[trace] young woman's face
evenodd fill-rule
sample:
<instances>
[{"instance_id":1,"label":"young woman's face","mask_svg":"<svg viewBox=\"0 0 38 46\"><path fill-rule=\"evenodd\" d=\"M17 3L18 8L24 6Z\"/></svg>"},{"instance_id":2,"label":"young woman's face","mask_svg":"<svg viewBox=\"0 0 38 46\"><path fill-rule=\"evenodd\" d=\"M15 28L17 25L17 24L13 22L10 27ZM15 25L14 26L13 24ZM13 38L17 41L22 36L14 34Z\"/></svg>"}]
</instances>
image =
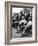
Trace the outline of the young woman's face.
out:
<instances>
[{"instance_id":1,"label":"young woman's face","mask_svg":"<svg viewBox=\"0 0 38 46\"><path fill-rule=\"evenodd\" d=\"M24 8L22 11L22 14L24 14Z\"/></svg>"}]
</instances>

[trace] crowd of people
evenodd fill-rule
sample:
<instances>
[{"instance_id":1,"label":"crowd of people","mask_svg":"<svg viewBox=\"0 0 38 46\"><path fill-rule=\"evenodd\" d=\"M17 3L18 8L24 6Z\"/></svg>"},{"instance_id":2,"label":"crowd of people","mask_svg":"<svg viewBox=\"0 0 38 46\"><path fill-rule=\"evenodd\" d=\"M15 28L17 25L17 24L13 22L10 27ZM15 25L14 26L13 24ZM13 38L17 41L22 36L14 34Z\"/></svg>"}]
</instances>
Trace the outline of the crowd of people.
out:
<instances>
[{"instance_id":1,"label":"crowd of people","mask_svg":"<svg viewBox=\"0 0 38 46\"><path fill-rule=\"evenodd\" d=\"M33 35L32 34L32 13L30 16L30 11L25 13L25 10L23 10L19 13L14 13L16 16L17 17L13 17L12 20L13 21L12 26L13 27L17 29L17 32L15 33L20 33L21 32L23 37L24 36L27 34Z\"/></svg>"}]
</instances>

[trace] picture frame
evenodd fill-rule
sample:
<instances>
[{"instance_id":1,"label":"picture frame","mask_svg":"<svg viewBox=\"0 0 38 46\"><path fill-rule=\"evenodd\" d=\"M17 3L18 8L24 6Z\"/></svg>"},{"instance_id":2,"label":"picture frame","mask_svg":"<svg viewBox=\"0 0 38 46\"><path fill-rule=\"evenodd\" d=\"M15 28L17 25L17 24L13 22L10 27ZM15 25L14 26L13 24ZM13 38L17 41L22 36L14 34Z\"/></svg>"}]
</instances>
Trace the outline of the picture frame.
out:
<instances>
[{"instance_id":1,"label":"picture frame","mask_svg":"<svg viewBox=\"0 0 38 46\"><path fill-rule=\"evenodd\" d=\"M37 4L36 3L11 2L11 1L7 1L5 2L5 44L12 45L12 44L35 43L37 42ZM17 9L20 7L20 8L25 8L28 9L29 8L30 9L30 8L34 8L32 9L32 21L33 23L32 24L33 26L32 26L32 29L33 31L32 31L32 37L29 38L27 37L27 38L26 37L25 38L12 38L12 34L15 35L12 33L12 24L13 22L12 22L12 12L13 10L12 9L14 8L14 10L16 9L14 7L18 7ZM26 13L28 13L27 11ZM19 9L19 10L21 10ZM26 10L25 10L26 11ZM14 11L15 12L15 11Z\"/></svg>"}]
</instances>

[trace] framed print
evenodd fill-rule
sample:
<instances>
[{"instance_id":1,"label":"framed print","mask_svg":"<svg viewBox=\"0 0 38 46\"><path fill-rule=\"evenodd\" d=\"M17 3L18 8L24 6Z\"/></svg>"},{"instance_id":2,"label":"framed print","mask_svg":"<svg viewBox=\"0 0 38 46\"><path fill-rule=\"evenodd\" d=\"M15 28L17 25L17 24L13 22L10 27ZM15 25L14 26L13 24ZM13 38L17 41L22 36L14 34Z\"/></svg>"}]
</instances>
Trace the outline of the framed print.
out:
<instances>
[{"instance_id":1,"label":"framed print","mask_svg":"<svg viewBox=\"0 0 38 46\"><path fill-rule=\"evenodd\" d=\"M5 2L5 44L14 44L27 43L33 43L37 42L37 4L33 3L29 3L17 2Z\"/></svg>"}]
</instances>

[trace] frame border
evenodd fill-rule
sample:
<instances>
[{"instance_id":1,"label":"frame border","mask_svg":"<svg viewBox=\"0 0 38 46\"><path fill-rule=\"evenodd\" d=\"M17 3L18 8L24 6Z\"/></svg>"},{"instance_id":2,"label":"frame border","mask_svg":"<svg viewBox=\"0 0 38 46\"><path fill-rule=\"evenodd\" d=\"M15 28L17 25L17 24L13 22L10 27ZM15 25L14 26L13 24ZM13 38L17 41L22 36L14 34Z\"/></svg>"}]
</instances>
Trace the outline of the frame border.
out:
<instances>
[{"instance_id":1,"label":"frame border","mask_svg":"<svg viewBox=\"0 0 38 46\"><path fill-rule=\"evenodd\" d=\"M8 10L10 3L15 3L19 4L17 3L22 4L31 5L35 5L36 6L35 10L36 8L35 12L36 12L35 16L36 14L35 19L36 30L35 28L36 32L35 34L36 38L35 36L35 41L31 41L25 42L26 41L22 42L15 43L13 44L23 44L27 43L25 44L30 43L37 43L37 4L35 3L30 3L22 2L18 2L6 1L5 4L5 44L12 45L13 43L10 43L9 40L10 40L9 37L10 33L9 35L9 20L10 22L9 18L8 14L9 15L8 11L9 12Z\"/></svg>"}]
</instances>

